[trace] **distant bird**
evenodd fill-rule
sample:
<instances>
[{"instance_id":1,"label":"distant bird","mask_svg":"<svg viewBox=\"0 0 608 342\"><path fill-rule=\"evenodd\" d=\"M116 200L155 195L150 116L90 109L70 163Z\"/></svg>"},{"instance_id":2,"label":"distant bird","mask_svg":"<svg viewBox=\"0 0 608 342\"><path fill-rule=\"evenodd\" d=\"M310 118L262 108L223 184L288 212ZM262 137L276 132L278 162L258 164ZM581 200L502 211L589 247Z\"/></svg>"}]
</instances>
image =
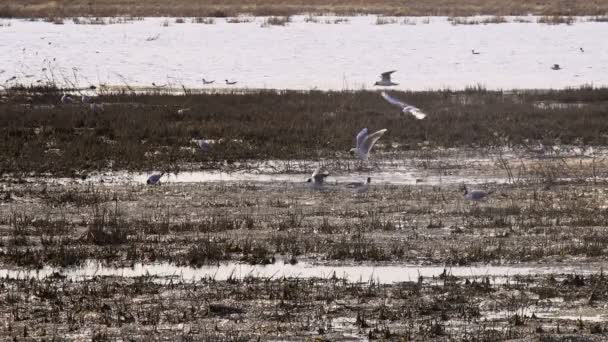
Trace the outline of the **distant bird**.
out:
<instances>
[{"instance_id":1,"label":"distant bird","mask_svg":"<svg viewBox=\"0 0 608 342\"><path fill-rule=\"evenodd\" d=\"M580 51L584 53L585 52L583 48L582 47L578 48L580 49Z\"/></svg>"},{"instance_id":2,"label":"distant bird","mask_svg":"<svg viewBox=\"0 0 608 342\"><path fill-rule=\"evenodd\" d=\"M63 94L61 98L61 103L64 104L70 104L74 103L74 101L71 96L67 95L68 94Z\"/></svg>"},{"instance_id":3,"label":"distant bird","mask_svg":"<svg viewBox=\"0 0 608 342\"><path fill-rule=\"evenodd\" d=\"M561 68L559 64L555 64L550 68L553 70L560 70Z\"/></svg>"},{"instance_id":4,"label":"distant bird","mask_svg":"<svg viewBox=\"0 0 608 342\"><path fill-rule=\"evenodd\" d=\"M358 134L356 138L356 148L351 148L350 150L351 156L356 154L358 158L364 161L367 161L369 157L369 154L374 145L377 141L388 129L382 129L371 134L368 134L368 129L364 127Z\"/></svg>"},{"instance_id":5,"label":"distant bird","mask_svg":"<svg viewBox=\"0 0 608 342\"><path fill-rule=\"evenodd\" d=\"M227 78L225 81L227 85L233 85L237 83L237 81L229 81Z\"/></svg>"},{"instance_id":6,"label":"distant bird","mask_svg":"<svg viewBox=\"0 0 608 342\"><path fill-rule=\"evenodd\" d=\"M491 191L477 190L471 190L469 191L465 184L464 186L463 184L464 192L463 196L465 200L474 201L478 202L483 200L488 198L487 197L493 192Z\"/></svg>"},{"instance_id":7,"label":"distant bird","mask_svg":"<svg viewBox=\"0 0 608 342\"><path fill-rule=\"evenodd\" d=\"M177 112L177 114L182 115L190 111L192 109L190 108L181 108L183 109L179 109Z\"/></svg>"},{"instance_id":8,"label":"distant bird","mask_svg":"<svg viewBox=\"0 0 608 342\"><path fill-rule=\"evenodd\" d=\"M165 172L160 173L162 174L154 174L150 176L147 180L147 184L150 185L159 185L161 184L160 180L162 176L163 176Z\"/></svg>"},{"instance_id":9,"label":"distant bird","mask_svg":"<svg viewBox=\"0 0 608 342\"><path fill-rule=\"evenodd\" d=\"M357 192L361 193L363 192L367 192L369 188L371 181L371 177L368 177L365 182L355 182L347 184L347 187L352 189Z\"/></svg>"},{"instance_id":10,"label":"distant bird","mask_svg":"<svg viewBox=\"0 0 608 342\"><path fill-rule=\"evenodd\" d=\"M202 79L202 80L204 84L211 84L215 82L215 80L209 80L211 81L205 80L205 78Z\"/></svg>"},{"instance_id":11,"label":"distant bird","mask_svg":"<svg viewBox=\"0 0 608 342\"><path fill-rule=\"evenodd\" d=\"M5 83L8 82L15 80L17 77L15 76L13 76L11 77L5 81Z\"/></svg>"},{"instance_id":12,"label":"distant bird","mask_svg":"<svg viewBox=\"0 0 608 342\"><path fill-rule=\"evenodd\" d=\"M323 189L324 187L324 182L325 178L329 176L329 173L324 171L325 172L321 172L319 167L313 172L312 177L307 180L311 187L315 189Z\"/></svg>"},{"instance_id":13,"label":"distant bird","mask_svg":"<svg viewBox=\"0 0 608 342\"><path fill-rule=\"evenodd\" d=\"M166 87L168 85L158 85L153 82L152 81L152 85L155 87L162 88L162 87Z\"/></svg>"},{"instance_id":14,"label":"distant bird","mask_svg":"<svg viewBox=\"0 0 608 342\"><path fill-rule=\"evenodd\" d=\"M473 49L471 50L473 55L478 55L481 53L479 52L478 52Z\"/></svg>"},{"instance_id":15,"label":"distant bird","mask_svg":"<svg viewBox=\"0 0 608 342\"><path fill-rule=\"evenodd\" d=\"M207 152L211 149L211 145L207 140L201 139L196 139L192 140L194 141L199 148L200 148L202 152Z\"/></svg>"},{"instance_id":16,"label":"distant bird","mask_svg":"<svg viewBox=\"0 0 608 342\"><path fill-rule=\"evenodd\" d=\"M381 96L387 101L392 104L401 108L403 113L409 113L416 117L417 119L421 120L425 118L426 114L422 112L419 108L412 106L397 99L391 96L384 92L381 92Z\"/></svg>"},{"instance_id":17,"label":"distant bird","mask_svg":"<svg viewBox=\"0 0 608 342\"><path fill-rule=\"evenodd\" d=\"M376 84L373 85L380 86L389 86L398 85L398 83L395 83L391 81L391 74L397 71L398 70L391 70L393 71L388 71L381 74L381 80L374 83Z\"/></svg>"}]
</instances>

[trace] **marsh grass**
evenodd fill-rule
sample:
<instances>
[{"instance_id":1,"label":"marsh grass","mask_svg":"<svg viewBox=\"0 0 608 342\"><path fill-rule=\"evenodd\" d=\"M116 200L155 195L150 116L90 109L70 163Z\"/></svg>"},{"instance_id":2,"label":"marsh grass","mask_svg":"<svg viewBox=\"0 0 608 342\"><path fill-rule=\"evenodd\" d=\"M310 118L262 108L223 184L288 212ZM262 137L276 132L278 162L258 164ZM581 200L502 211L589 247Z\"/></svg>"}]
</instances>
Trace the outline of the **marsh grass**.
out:
<instances>
[{"instance_id":1,"label":"marsh grass","mask_svg":"<svg viewBox=\"0 0 608 342\"><path fill-rule=\"evenodd\" d=\"M330 13L340 15L375 14L394 16L425 16L526 15L530 14L551 16L586 15L596 16L608 14L608 4L605 0L577 1L571 2L566 5L558 1L550 0L542 0L534 2L516 1L506 2L495 0L468 0L459 2L440 0L425 2L410 0L399 1L395 0L364 2L349 0L342 0L330 3L319 0L306 1L302 0L269 0L262 2L248 0L242 1L230 0L221 2L206 0L200 1L180 0L169 3L158 0L152 0L143 2L134 0L99 0L92 3L81 0L74 1L62 0L55 1L45 0L27 0L18 4L10 3L0 5L0 17L43 17L47 16L66 17L112 17L130 15L150 17L166 16L171 17L227 17L242 14L249 14L257 16L281 16L312 13L321 14Z\"/></svg>"},{"instance_id":2,"label":"marsh grass","mask_svg":"<svg viewBox=\"0 0 608 342\"><path fill-rule=\"evenodd\" d=\"M5 142L0 147L0 168L7 172L49 172L60 175L80 174L88 170L121 169L135 170L168 169L184 163L197 163L211 167L219 162L230 162L246 159L282 159L337 158L351 147L354 135L363 127L375 128L390 127L382 142L386 147L377 146L377 153L427 149L431 147L525 147L540 144L550 146L563 144L582 145L606 145L608 137L602 133L608 129L604 114L608 107L608 90L587 87L557 91L535 91L506 93L473 88L458 92L448 90L433 92L395 92L395 96L411 102L431 114L424 122L405 119L374 92L301 92L289 91L278 93L267 91L239 94L193 94L178 96L155 94L106 94L99 97L106 107L102 116L79 106L57 106L60 90L40 88L10 88L7 103L0 103L0 135ZM207 154L192 148L191 139L213 139L217 141ZM539 101L561 103L577 103L585 106L537 108ZM174 114L186 100L192 110L182 117ZM317 113L334 112L332 116L319 118Z\"/></svg>"}]
</instances>

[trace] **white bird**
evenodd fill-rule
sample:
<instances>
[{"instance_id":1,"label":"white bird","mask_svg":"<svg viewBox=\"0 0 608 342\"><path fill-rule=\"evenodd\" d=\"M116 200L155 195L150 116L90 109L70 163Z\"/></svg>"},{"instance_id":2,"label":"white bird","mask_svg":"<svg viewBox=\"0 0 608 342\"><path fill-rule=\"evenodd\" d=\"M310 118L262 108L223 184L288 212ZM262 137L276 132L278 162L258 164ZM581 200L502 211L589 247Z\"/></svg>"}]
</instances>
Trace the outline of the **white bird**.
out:
<instances>
[{"instance_id":1,"label":"white bird","mask_svg":"<svg viewBox=\"0 0 608 342\"><path fill-rule=\"evenodd\" d=\"M215 80L211 80L209 81L203 78L202 80L204 84L211 84L215 82Z\"/></svg>"},{"instance_id":2,"label":"white bird","mask_svg":"<svg viewBox=\"0 0 608 342\"><path fill-rule=\"evenodd\" d=\"M329 173L324 171L325 172L321 172L319 167L313 172L312 177L307 180L311 187L315 189L323 189L324 187L324 182L325 178L329 176Z\"/></svg>"},{"instance_id":3,"label":"white bird","mask_svg":"<svg viewBox=\"0 0 608 342\"><path fill-rule=\"evenodd\" d=\"M403 113L409 113L416 117L417 119L421 120L425 118L426 114L424 113L418 108L403 102L393 97L392 97L385 92L382 92L381 95L385 100L392 104L401 108Z\"/></svg>"},{"instance_id":4,"label":"white bird","mask_svg":"<svg viewBox=\"0 0 608 342\"><path fill-rule=\"evenodd\" d=\"M358 158L365 161L368 160L369 154L372 148L377 141L388 129L382 129L371 134L368 134L368 129L364 127L358 134L356 138L356 148L351 148L350 153L352 154L356 154Z\"/></svg>"},{"instance_id":5,"label":"white bird","mask_svg":"<svg viewBox=\"0 0 608 342\"><path fill-rule=\"evenodd\" d=\"M191 110L191 108L183 108L181 109L180 109L176 112L180 115L182 115Z\"/></svg>"},{"instance_id":6,"label":"white bird","mask_svg":"<svg viewBox=\"0 0 608 342\"><path fill-rule=\"evenodd\" d=\"M561 68L559 64L555 64L550 68L553 70L561 70Z\"/></svg>"},{"instance_id":7,"label":"white bird","mask_svg":"<svg viewBox=\"0 0 608 342\"><path fill-rule=\"evenodd\" d=\"M147 184L150 185L158 185L162 184L160 182L161 177L163 176L165 172L160 173L162 174L154 174L150 176L147 180Z\"/></svg>"},{"instance_id":8,"label":"white bird","mask_svg":"<svg viewBox=\"0 0 608 342\"><path fill-rule=\"evenodd\" d=\"M466 186L467 185L463 185L464 189L464 192L463 196L465 200L475 201L478 202L487 199L487 197L494 191L489 191L489 192L482 190L470 190L470 192Z\"/></svg>"},{"instance_id":9,"label":"white bird","mask_svg":"<svg viewBox=\"0 0 608 342\"><path fill-rule=\"evenodd\" d=\"M477 55L481 54L479 53L481 52L478 52L473 49L471 50L472 52L472 54Z\"/></svg>"},{"instance_id":10,"label":"white bird","mask_svg":"<svg viewBox=\"0 0 608 342\"><path fill-rule=\"evenodd\" d=\"M201 149L202 152L207 152L211 149L211 145L207 140L201 139L193 139L193 142L195 142L197 146Z\"/></svg>"},{"instance_id":11,"label":"white bird","mask_svg":"<svg viewBox=\"0 0 608 342\"><path fill-rule=\"evenodd\" d=\"M392 82L391 78L391 74L395 72L396 72L396 70L392 70L392 71L385 72L381 74L381 80L374 83L376 84L373 85L380 86L389 86L398 85L398 83L396 83Z\"/></svg>"},{"instance_id":12,"label":"white bird","mask_svg":"<svg viewBox=\"0 0 608 342\"><path fill-rule=\"evenodd\" d=\"M63 94L61 98L61 103L64 104L72 104L74 102L72 98L68 95L67 94Z\"/></svg>"},{"instance_id":13,"label":"white bird","mask_svg":"<svg viewBox=\"0 0 608 342\"><path fill-rule=\"evenodd\" d=\"M237 83L237 81L230 81L226 79L225 81L227 85L233 85Z\"/></svg>"},{"instance_id":14,"label":"white bird","mask_svg":"<svg viewBox=\"0 0 608 342\"><path fill-rule=\"evenodd\" d=\"M347 184L347 187L352 189L360 193L367 192L369 188L371 181L371 177L368 177L366 181L364 182L354 182Z\"/></svg>"}]
</instances>

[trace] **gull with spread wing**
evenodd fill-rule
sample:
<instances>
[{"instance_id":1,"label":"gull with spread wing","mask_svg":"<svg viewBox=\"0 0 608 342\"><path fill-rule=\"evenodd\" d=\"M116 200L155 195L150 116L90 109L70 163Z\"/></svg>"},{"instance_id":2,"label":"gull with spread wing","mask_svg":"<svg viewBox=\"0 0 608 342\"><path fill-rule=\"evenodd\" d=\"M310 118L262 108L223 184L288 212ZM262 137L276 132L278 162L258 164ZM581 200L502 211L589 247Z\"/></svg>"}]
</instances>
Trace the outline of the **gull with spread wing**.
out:
<instances>
[{"instance_id":1,"label":"gull with spread wing","mask_svg":"<svg viewBox=\"0 0 608 342\"><path fill-rule=\"evenodd\" d=\"M393 97L392 97L385 92L382 92L381 95L386 101L392 104L401 108L403 113L409 113L411 114L415 117L420 120L424 119L427 115L424 113L418 108L401 101Z\"/></svg>"},{"instance_id":2,"label":"gull with spread wing","mask_svg":"<svg viewBox=\"0 0 608 342\"><path fill-rule=\"evenodd\" d=\"M367 161L369 157L369 153L377 141L388 129L382 129L371 134L368 134L368 129L364 127L358 134L356 138L356 148L351 148L350 153L354 155L355 153L358 158L364 161Z\"/></svg>"},{"instance_id":3,"label":"gull with spread wing","mask_svg":"<svg viewBox=\"0 0 608 342\"><path fill-rule=\"evenodd\" d=\"M391 86L398 85L398 83L396 83L392 82L391 78L391 74L397 71L395 70L391 70L393 71L388 71L381 74L381 80L374 83L376 84L373 85L380 86Z\"/></svg>"}]
</instances>

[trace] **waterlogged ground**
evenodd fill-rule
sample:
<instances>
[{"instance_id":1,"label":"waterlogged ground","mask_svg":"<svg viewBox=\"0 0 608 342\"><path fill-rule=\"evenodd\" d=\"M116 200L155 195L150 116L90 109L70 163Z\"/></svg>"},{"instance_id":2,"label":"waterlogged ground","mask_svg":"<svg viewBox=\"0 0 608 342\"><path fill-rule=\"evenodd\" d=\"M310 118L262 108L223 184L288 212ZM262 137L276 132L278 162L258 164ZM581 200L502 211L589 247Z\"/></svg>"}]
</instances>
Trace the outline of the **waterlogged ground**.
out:
<instances>
[{"instance_id":1,"label":"waterlogged ground","mask_svg":"<svg viewBox=\"0 0 608 342\"><path fill-rule=\"evenodd\" d=\"M608 280L602 271L608 246L605 231L608 221L604 150L560 146L537 151L506 150L490 152L459 150L429 152L426 158L377 152L375 162L365 165L343 160L305 161L245 161L208 171L171 174L161 186L145 186L146 173L119 172L87 175L84 179L3 176L0 197L0 278L0 315L6 323L0 327L0 336L83 339L144 338L234 340L301 340L312 337L329 340L385 338L396 340L485 340L599 341L606 338ZM487 202L475 203L463 201L461 187L464 182L493 192ZM304 181L317 165L331 172L325 191L311 190ZM368 193L356 193L344 185L371 175L372 183Z\"/></svg>"}]
</instances>

